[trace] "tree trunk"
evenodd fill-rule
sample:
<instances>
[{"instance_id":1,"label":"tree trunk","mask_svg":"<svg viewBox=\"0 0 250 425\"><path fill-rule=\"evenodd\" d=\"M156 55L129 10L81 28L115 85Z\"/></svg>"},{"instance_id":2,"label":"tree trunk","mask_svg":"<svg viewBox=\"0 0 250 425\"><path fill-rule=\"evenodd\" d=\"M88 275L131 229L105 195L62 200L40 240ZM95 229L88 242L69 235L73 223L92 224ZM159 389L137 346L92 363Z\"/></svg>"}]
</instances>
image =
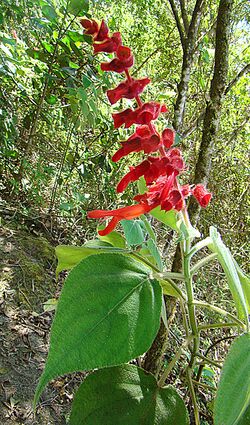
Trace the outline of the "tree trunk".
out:
<instances>
[{"instance_id":1,"label":"tree trunk","mask_svg":"<svg viewBox=\"0 0 250 425\"><path fill-rule=\"evenodd\" d=\"M212 154L216 139L219 127L222 104L226 88L228 68L229 39L231 26L230 24L233 0L220 0L217 19L216 32L215 59L214 71L210 89L210 99L207 105L204 118L202 137L197 163L195 169L194 184L200 183L207 184L210 171ZM197 222L199 215L200 208L197 202L192 197L189 204L189 214L194 226Z\"/></svg>"}]
</instances>

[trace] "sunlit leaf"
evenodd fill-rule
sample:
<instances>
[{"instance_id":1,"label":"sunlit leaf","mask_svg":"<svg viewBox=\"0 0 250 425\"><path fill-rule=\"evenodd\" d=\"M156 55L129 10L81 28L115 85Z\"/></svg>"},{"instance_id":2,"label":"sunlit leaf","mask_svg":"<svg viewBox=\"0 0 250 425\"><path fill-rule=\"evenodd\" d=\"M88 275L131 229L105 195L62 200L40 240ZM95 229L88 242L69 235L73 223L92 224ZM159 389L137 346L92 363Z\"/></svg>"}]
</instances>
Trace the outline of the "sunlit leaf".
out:
<instances>
[{"instance_id":1,"label":"sunlit leaf","mask_svg":"<svg viewBox=\"0 0 250 425\"><path fill-rule=\"evenodd\" d=\"M45 369L38 386L36 396L36 400L48 382L58 376L75 371L88 370L125 363L142 354L148 350L159 328L162 302L162 292L158 281L152 278L150 269L141 263L123 255L110 253L110 254L91 255L79 263L69 274L65 282L58 305L51 332L50 347Z\"/></svg>"},{"instance_id":2,"label":"sunlit leaf","mask_svg":"<svg viewBox=\"0 0 250 425\"><path fill-rule=\"evenodd\" d=\"M68 12L76 16L80 16L87 12L89 8L89 0L69 0L68 7Z\"/></svg>"}]
</instances>

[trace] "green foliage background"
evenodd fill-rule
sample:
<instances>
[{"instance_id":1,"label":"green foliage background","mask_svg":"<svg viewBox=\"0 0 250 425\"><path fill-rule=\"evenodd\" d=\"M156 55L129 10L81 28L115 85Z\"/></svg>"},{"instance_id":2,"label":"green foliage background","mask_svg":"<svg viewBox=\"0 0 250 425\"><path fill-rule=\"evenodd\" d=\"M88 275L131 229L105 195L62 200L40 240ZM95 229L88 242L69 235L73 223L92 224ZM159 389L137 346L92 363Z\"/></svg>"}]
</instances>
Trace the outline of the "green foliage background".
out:
<instances>
[{"instance_id":1,"label":"green foliage background","mask_svg":"<svg viewBox=\"0 0 250 425\"><path fill-rule=\"evenodd\" d=\"M127 158L116 164L111 162L111 156L117 148L119 140L124 140L130 132L113 129L110 109L104 91L118 83L122 76L102 73L100 69L101 56L93 56L89 38L83 36L78 17L86 15L107 21L112 31L121 31L124 42L132 48L136 59L133 76L150 76L152 83L144 93L144 99L153 99L166 102L170 110L169 118L161 120L161 125L171 125L181 67L182 52L178 32L168 2L160 0L155 1L127 0L90 2L89 7L87 1L78 2L79 12L75 9L75 2L63 0L29 1L5 0L0 4L0 113L2 190L4 199L9 203L19 201L26 213L37 209L52 212L68 223L83 223L86 229L85 213L88 209L113 207L128 203L136 189L131 187L121 196L116 196L115 185L127 168ZM249 202L247 178L249 135L247 88L250 79L246 73L225 96L221 118L221 126L218 141L214 148L212 168L209 187L213 193L213 201L207 210L202 212L202 223L204 232L211 221L220 228L226 241L234 242L236 256L240 258L246 249ZM189 166L184 181L192 181L193 171L199 150L202 122L199 118L207 103L214 56L214 30L218 1L214 1L206 6L199 34L199 42L191 77L183 134L177 137ZM249 15L246 2L236 2L230 53L229 83L249 61ZM120 109L130 102L121 101L114 109ZM130 156L131 164L139 158ZM188 5L191 10L194 5L192 0Z\"/></svg>"}]
</instances>

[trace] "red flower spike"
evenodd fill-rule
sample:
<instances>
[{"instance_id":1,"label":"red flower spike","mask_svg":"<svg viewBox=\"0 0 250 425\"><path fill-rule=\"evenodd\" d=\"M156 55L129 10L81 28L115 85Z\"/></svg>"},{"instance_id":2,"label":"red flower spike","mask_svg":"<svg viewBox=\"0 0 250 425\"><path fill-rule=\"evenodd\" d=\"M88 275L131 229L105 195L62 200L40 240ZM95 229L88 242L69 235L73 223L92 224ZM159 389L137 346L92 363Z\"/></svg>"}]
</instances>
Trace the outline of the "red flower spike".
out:
<instances>
[{"instance_id":1,"label":"red flower spike","mask_svg":"<svg viewBox=\"0 0 250 425\"><path fill-rule=\"evenodd\" d=\"M85 29L84 34L88 35L92 35L92 36L98 33L98 29L99 27L98 23L94 20L91 20L84 18L80 20L80 23L83 27Z\"/></svg>"},{"instance_id":2,"label":"red flower spike","mask_svg":"<svg viewBox=\"0 0 250 425\"><path fill-rule=\"evenodd\" d=\"M208 192L204 186L205 185L199 184L195 186L195 187L192 191L192 193L201 206L201 207L206 208L209 203L212 196L212 194Z\"/></svg>"},{"instance_id":3,"label":"red flower spike","mask_svg":"<svg viewBox=\"0 0 250 425\"><path fill-rule=\"evenodd\" d=\"M108 38L108 39L101 43L94 43L93 45L95 55L96 54L100 52L112 53L116 52L117 49L122 42L121 35L119 32L115 32L112 37Z\"/></svg>"},{"instance_id":4,"label":"red flower spike","mask_svg":"<svg viewBox=\"0 0 250 425\"><path fill-rule=\"evenodd\" d=\"M136 80L131 78L131 80L127 80L124 82L120 84L114 89L109 90L107 91L107 95L109 100L112 105L122 98L132 99L136 97L141 94L144 89L146 85L150 83L150 79L146 78L140 79L141 80Z\"/></svg>"},{"instance_id":5,"label":"red flower spike","mask_svg":"<svg viewBox=\"0 0 250 425\"><path fill-rule=\"evenodd\" d=\"M94 41L103 41L107 39L108 38L108 34L109 30L107 25L103 19L102 21L98 31L97 35L94 36Z\"/></svg>"},{"instance_id":6,"label":"red flower spike","mask_svg":"<svg viewBox=\"0 0 250 425\"><path fill-rule=\"evenodd\" d=\"M97 232L102 236L104 236L111 232L115 228L119 221L125 219L129 220L138 217L143 214L149 212L151 208L147 205L139 204L137 205L133 205L121 208L114 210L106 211L108 210L96 210L92 211L87 214L89 218L94 218L99 219L97 218L113 217L106 228Z\"/></svg>"},{"instance_id":7,"label":"red flower spike","mask_svg":"<svg viewBox=\"0 0 250 425\"><path fill-rule=\"evenodd\" d=\"M135 62L130 48L122 45L121 33L115 33L109 38L108 33L108 28L103 20L100 26L94 21L85 19L80 22L85 29L85 33L94 36L94 53L102 52L115 53L116 57L110 62L102 63L100 68L104 71L125 72L127 79L115 88L107 92L108 99L112 105L123 98L136 100L138 106L135 110L130 108L112 115L114 120L114 127L118 128L124 125L127 129L134 124L138 125L135 131L121 146L112 158L114 162L131 153L142 151L147 155L159 150L160 156L149 156L142 162L136 166L130 167L130 171L122 178L117 187L117 192L123 192L130 182L134 182L144 175L147 186L147 193L133 197L139 204L110 211L100 210L92 211L87 215L91 218L98 218L111 217L110 221L104 230L99 231L99 235L105 235L111 232L121 219L133 219L145 213L158 206L163 210L168 211L172 209L179 211L185 207L185 199L192 193L203 208L207 206L212 196L201 184L196 186L192 191L189 185L179 186L177 176L184 170L185 166L180 150L173 147L176 132L169 128L164 129L160 137L152 122L157 119L160 113L168 112L166 106L154 101L143 103L139 97L150 80L146 78L136 80L131 77L128 70Z\"/></svg>"},{"instance_id":8,"label":"red flower spike","mask_svg":"<svg viewBox=\"0 0 250 425\"><path fill-rule=\"evenodd\" d=\"M166 148L170 148L173 145L175 137L175 133L172 129L168 128L165 128L162 134L162 139L163 143Z\"/></svg>"}]
</instances>

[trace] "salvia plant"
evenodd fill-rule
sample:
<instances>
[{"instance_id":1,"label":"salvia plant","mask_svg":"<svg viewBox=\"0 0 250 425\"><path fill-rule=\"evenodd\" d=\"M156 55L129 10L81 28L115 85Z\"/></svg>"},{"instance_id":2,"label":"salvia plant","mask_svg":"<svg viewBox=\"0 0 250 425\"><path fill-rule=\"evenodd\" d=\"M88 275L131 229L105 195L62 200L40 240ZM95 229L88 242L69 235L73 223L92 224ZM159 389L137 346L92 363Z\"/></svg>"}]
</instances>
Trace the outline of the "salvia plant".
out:
<instances>
[{"instance_id":1,"label":"salvia plant","mask_svg":"<svg viewBox=\"0 0 250 425\"><path fill-rule=\"evenodd\" d=\"M222 367L199 348L202 331L217 328L236 328L237 336L233 343L223 366L213 408L215 425L250 424L250 341L248 316L250 307L250 281L237 264L215 228L211 227L209 236L202 240L199 231L191 226L185 200L193 195L202 207L207 207L212 197L203 185L181 185L177 177L186 169L181 152L175 145L175 132L170 128L166 128L160 133L154 123L160 114L167 113L167 107L155 101L143 102L139 96L150 82L149 78L134 79L129 72L134 63L134 57L129 47L123 46L120 32L109 35L109 30L104 21L100 23L89 19L81 19L85 34L93 38L94 53L104 52L115 55L110 62L101 63L101 70L125 75L125 80L115 88L106 92L111 106L122 99L135 99L136 106L113 114L114 128L135 126L135 131L121 146L111 159L115 162L135 152L143 152L145 156L140 164L132 166L118 184L117 193L123 192L131 182L138 181L138 193L134 198L135 204L112 210L95 210L88 213L88 218L109 219L107 227L99 226L98 239L87 242L82 247L66 246L57 246L58 265L57 272L71 269L63 287L52 327L49 353L43 374L38 385L35 400L37 401L48 382L63 374L79 371L94 371L88 374L75 395L70 418L70 424L109 425L166 424L185 425L191 423L185 402L189 399L195 424L200 424L199 401L196 394L200 378L200 367L208 366ZM165 306L164 295L175 297L180 305L185 333L177 350L158 378L143 369L143 356L149 349L159 329L161 320L168 326ZM235 306L236 315L224 309L195 298L193 278L200 269L211 261L218 261L225 273ZM180 273L166 270L157 247L155 233L145 214L149 214L177 232L181 255ZM222 317L217 323L199 323L196 309L209 309ZM186 387L188 391L180 391L170 384L171 371L179 363L181 390ZM114 229L120 221L123 228L124 237ZM213 386L200 383L208 389Z\"/></svg>"}]
</instances>

